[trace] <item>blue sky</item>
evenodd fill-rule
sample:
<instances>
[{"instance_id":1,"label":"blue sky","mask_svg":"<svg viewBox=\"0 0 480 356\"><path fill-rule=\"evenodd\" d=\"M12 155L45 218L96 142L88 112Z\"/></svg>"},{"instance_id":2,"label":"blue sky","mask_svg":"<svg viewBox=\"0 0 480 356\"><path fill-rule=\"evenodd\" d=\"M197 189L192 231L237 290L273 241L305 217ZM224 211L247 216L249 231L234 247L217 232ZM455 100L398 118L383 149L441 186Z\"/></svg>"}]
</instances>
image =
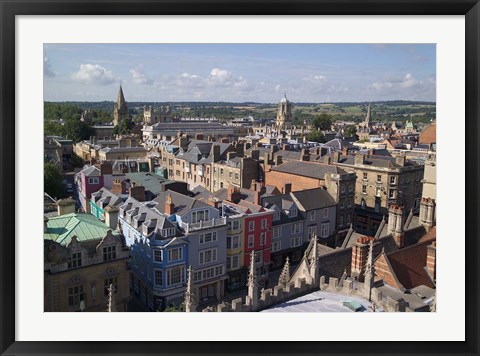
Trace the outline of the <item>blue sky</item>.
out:
<instances>
[{"instance_id":1,"label":"blue sky","mask_svg":"<svg viewBox=\"0 0 480 356\"><path fill-rule=\"evenodd\" d=\"M436 101L436 49L434 44L44 44L44 100L49 101L114 101L121 82L127 101L220 101L243 102L248 101L275 103L286 93L292 102L316 102L410 100Z\"/></svg>"}]
</instances>

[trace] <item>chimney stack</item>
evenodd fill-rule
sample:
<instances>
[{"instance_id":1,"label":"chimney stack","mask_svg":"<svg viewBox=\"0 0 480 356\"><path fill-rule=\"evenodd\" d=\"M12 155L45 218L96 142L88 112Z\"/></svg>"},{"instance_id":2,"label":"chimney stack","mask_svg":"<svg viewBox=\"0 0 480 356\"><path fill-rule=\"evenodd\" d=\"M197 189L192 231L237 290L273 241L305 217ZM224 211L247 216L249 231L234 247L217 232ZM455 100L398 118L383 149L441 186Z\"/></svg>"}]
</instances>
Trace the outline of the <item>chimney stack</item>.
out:
<instances>
[{"instance_id":1,"label":"chimney stack","mask_svg":"<svg viewBox=\"0 0 480 356\"><path fill-rule=\"evenodd\" d=\"M278 166L282 164L283 163L282 156L283 155L276 155L275 158L275 166Z\"/></svg>"},{"instance_id":2,"label":"chimney stack","mask_svg":"<svg viewBox=\"0 0 480 356\"><path fill-rule=\"evenodd\" d=\"M204 135L200 133L196 133L195 138L197 140L202 140L204 139Z\"/></svg>"},{"instance_id":3,"label":"chimney stack","mask_svg":"<svg viewBox=\"0 0 480 356\"><path fill-rule=\"evenodd\" d=\"M231 202L236 204L240 202L241 198L241 192L239 188L232 185L231 184L228 188L227 193L227 200Z\"/></svg>"},{"instance_id":4,"label":"chimney stack","mask_svg":"<svg viewBox=\"0 0 480 356\"><path fill-rule=\"evenodd\" d=\"M342 149L342 154L343 156L347 156L348 154L348 150L346 146L345 145Z\"/></svg>"},{"instance_id":5,"label":"chimney stack","mask_svg":"<svg viewBox=\"0 0 480 356\"><path fill-rule=\"evenodd\" d=\"M141 185L134 185L129 188L129 196L141 202L145 201L146 200L145 195L145 187Z\"/></svg>"},{"instance_id":6,"label":"chimney stack","mask_svg":"<svg viewBox=\"0 0 480 356\"><path fill-rule=\"evenodd\" d=\"M283 194L290 194L292 190L292 183L284 183L283 189L281 190L283 190Z\"/></svg>"},{"instance_id":7,"label":"chimney stack","mask_svg":"<svg viewBox=\"0 0 480 356\"><path fill-rule=\"evenodd\" d=\"M173 204L173 200L171 194L167 194L165 202L165 205L164 210L165 214L170 216L170 215L174 214L174 211L175 205Z\"/></svg>"},{"instance_id":8,"label":"chimney stack","mask_svg":"<svg viewBox=\"0 0 480 356\"><path fill-rule=\"evenodd\" d=\"M257 161L259 160L260 154L259 150L257 149L253 149L251 152L251 158Z\"/></svg>"},{"instance_id":9,"label":"chimney stack","mask_svg":"<svg viewBox=\"0 0 480 356\"><path fill-rule=\"evenodd\" d=\"M124 180L116 179L114 179L113 182L111 192L118 195L125 194L126 192L126 184Z\"/></svg>"},{"instance_id":10,"label":"chimney stack","mask_svg":"<svg viewBox=\"0 0 480 356\"><path fill-rule=\"evenodd\" d=\"M324 157L323 155L323 162L328 165L330 165L332 161L331 157L329 155L325 155Z\"/></svg>"},{"instance_id":11,"label":"chimney stack","mask_svg":"<svg viewBox=\"0 0 480 356\"><path fill-rule=\"evenodd\" d=\"M358 153L355 156L355 165L360 165L364 164L365 160L365 155Z\"/></svg>"},{"instance_id":12,"label":"chimney stack","mask_svg":"<svg viewBox=\"0 0 480 356\"><path fill-rule=\"evenodd\" d=\"M435 209L436 207L435 200L430 198L423 198L421 199L420 208L420 214L419 216L421 224L424 226L427 231L428 232L433 226L435 219Z\"/></svg>"},{"instance_id":13,"label":"chimney stack","mask_svg":"<svg viewBox=\"0 0 480 356\"><path fill-rule=\"evenodd\" d=\"M335 151L333 154L333 162L336 163L340 162L340 153L339 151Z\"/></svg>"},{"instance_id":14,"label":"chimney stack","mask_svg":"<svg viewBox=\"0 0 480 356\"><path fill-rule=\"evenodd\" d=\"M259 205L261 205L261 195L262 195L260 191L255 191L254 194L254 204Z\"/></svg>"},{"instance_id":15,"label":"chimney stack","mask_svg":"<svg viewBox=\"0 0 480 356\"><path fill-rule=\"evenodd\" d=\"M301 161L309 161L310 159L310 153L308 149L302 148L301 153Z\"/></svg>"},{"instance_id":16,"label":"chimney stack","mask_svg":"<svg viewBox=\"0 0 480 356\"><path fill-rule=\"evenodd\" d=\"M370 241L375 239L372 237L363 236L357 239L355 243L352 247L351 274L353 278L359 281L362 281L365 268L367 261L368 254Z\"/></svg>"},{"instance_id":17,"label":"chimney stack","mask_svg":"<svg viewBox=\"0 0 480 356\"><path fill-rule=\"evenodd\" d=\"M214 162L218 162L220 158L220 146L216 144L213 144L211 149L212 161Z\"/></svg>"},{"instance_id":18,"label":"chimney stack","mask_svg":"<svg viewBox=\"0 0 480 356\"><path fill-rule=\"evenodd\" d=\"M404 247L405 243L404 238L404 211L403 206L397 205L392 203L389 207L388 229L388 233L392 235L398 247L400 248Z\"/></svg>"},{"instance_id":19,"label":"chimney stack","mask_svg":"<svg viewBox=\"0 0 480 356\"><path fill-rule=\"evenodd\" d=\"M57 201L57 211L59 216L68 214L73 213L75 213L75 209L76 201L72 199L67 198L65 199L61 199ZM89 206L89 202L87 202L87 206Z\"/></svg>"},{"instance_id":20,"label":"chimney stack","mask_svg":"<svg viewBox=\"0 0 480 356\"><path fill-rule=\"evenodd\" d=\"M110 229L115 230L117 229L118 222L119 210L117 207L107 206L105 209L105 223Z\"/></svg>"},{"instance_id":21,"label":"chimney stack","mask_svg":"<svg viewBox=\"0 0 480 356\"><path fill-rule=\"evenodd\" d=\"M404 167L406 162L406 156L402 154L403 155L396 156L396 164L402 167Z\"/></svg>"}]
</instances>

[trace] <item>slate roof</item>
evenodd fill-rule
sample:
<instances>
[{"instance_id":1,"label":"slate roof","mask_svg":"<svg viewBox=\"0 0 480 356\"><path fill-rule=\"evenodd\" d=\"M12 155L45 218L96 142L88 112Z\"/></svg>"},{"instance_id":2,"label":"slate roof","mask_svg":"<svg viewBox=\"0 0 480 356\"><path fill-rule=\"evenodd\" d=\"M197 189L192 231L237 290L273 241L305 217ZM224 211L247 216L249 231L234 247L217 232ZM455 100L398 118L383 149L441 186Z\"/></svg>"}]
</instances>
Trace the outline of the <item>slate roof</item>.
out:
<instances>
[{"instance_id":1,"label":"slate roof","mask_svg":"<svg viewBox=\"0 0 480 356\"><path fill-rule=\"evenodd\" d=\"M262 198L262 205L273 210L275 205L280 211L280 220L275 220L271 223L274 225L285 224L285 223L294 222L305 219L302 214L298 214L294 217L291 217L286 211L290 210L292 206L296 205L291 194L284 194L276 196L273 196Z\"/></svg>"},{"instance_id":2,"label":"slate roof","mask_svg":"<svg viewBox=\"0 0 480 356\"><path fill-rule=\"evenodd\" d=\"M106 152L104 153L113 152L145 152L146 154L147 150L143 147L105 147L100 150L100 152Z\"/></svg>"},{"instance_id":3,"label":"slate roof","mask_svg":"<svg viewBox=\"0 0 480 356\"><path fill-rule=\"evenodd\" d=\"M299 161L288 161L276 167L272 167L271 170L274 171L292 174L318 179L324 179L326 174L343 174L347 172L341 168L340 168L335 165L330 165L313 162Z\"/></svg>"},{"instance_id":4,"label":"slate roof","mask_svg":"<svg viewBox=\"0 0 480 356\"><path fill-rule=\"evenodd\" d=\"M397 165L395 157L381 156L379 155L374 157L369 157L365 156L365 159L363 165L384 168L401 168L401 166ZM344 156L340 156L339 164L343 164L348 165L355 166L355 155L350 155ZM405 166L418 166L419 164L406 159Z\"/></svg>"},{"instance_id":5,"label":"slate roof","mask_svg":"<svg viewBox=\"0 0 480 356\"><path fill-rule=\"evenodd\" d=\"M92 165L93 166L85 166L80 173L81 173L88 177L97 177L101 175L100 169Z\"/></svg>"},{"instance_id":6,"label":"slate roof","mask_svg":"<svg viewBox=\"0 0 480 356\"><path fill-rule=\"evenodd\" d=\"M174 206L174 214L181 216L186 215L192 209L205 207L206 208L210 207L209 205L201 201L191 197L175 192L176 191L167 190L167 191L159 193L159 195L152 201L158 204L154 208L161 213L165 213L165 208L166 196L171 195Z\"/></svg>"},{"instance_id":7,"label":"slate roof","mask_svg":"<svg viewBox=\"0 0 480 356\"><path fill-rule=\"evenodd\" d=\"M162 184L169 183L174 181L167 179L161 176L154 173L146 172L137 172L135 173L125 173L125 178L138 185L144 186L146 191L149 191L155 195L159 194L162 190Z\"/></svg>"},{"instance_id":8,"label":"slate roof","mask_svg":"<svg viewBox=\"0 0 480 356\"><path fill-rule=\"evenodd\" d=\"M241 200L247 201L253 203L254 201L254 191L249 189L244 188L240 188L240 196ZM212 196L216 198L220 201L226 201L228 196L228 188L222 188L217 191L213 193L210 193L209 196ZM265 197L269 197L271 196L278 191L275 186L265 186L266 190L264 194L261 195L261 200Z\"/></svg>"},{"instance_id":9,"label":"slate roof","mask_svg":"<svg viewBox=\"0 0 480 356\"><path fill-rule=\"evenodd\" d=\"M114 194L112 192L105 188L101 188L100 190L94 193L92 193L92 200L99 206L103 209L108 206L113 206L111 207L117 206L124 202L125 201L121 197Z\"/></svg>"},{"instance_id":10,"label":"slate roof","mask_svg":"<svg viewBox=\"0 0 480 356\"><path fill-rule=\"evenodd\" d=\"M305 190L293 192L291 193L294 198L299 204L305 211L319 209L336 205L335 201L327 191L322 188L314 188Z\"/></svg>"},{"instance_id":11,"label":"slate roof","mask_svg":"<svg viewBox=\"0 0 480 356\"><path fill-rule=\"evenodd\" d=\"M91 214L82 214L73 213L50 218L47 223L47 231L44 235L44 240L52 240L64 246L69 244L73 236L76 236L79 242L100 239L104 238L110 228ZM112 231L112 235L118 235L118 232Z\"/></svg>"}]
</instances>

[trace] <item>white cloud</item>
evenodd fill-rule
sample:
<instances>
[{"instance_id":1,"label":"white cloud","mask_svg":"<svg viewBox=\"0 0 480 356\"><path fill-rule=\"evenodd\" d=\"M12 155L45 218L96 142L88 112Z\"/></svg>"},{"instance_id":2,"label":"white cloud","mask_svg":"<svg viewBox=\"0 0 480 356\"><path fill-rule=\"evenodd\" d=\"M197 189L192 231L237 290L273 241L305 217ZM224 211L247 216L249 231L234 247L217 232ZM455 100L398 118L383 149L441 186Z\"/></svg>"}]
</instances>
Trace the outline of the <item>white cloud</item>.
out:
<instances>
[{"instance_id":1,"label":"white cloud","mask_svg":"<svg viewBox=\"0 0 480 356\"><path fill-rule=\"evenodd\" d=\"M219 84L229 85L232 77L232 75L229 71L217 68L215 68L211 70L211 71L209 79L211 82Z\"/></svg>"},{"instance_id":2,"label":"white cloud","mask_svg":"<svg viewBox=\"0 0 480 356\"><path fill-rule=\"evenodd\" d=\"M93 64L81 64L79 71L73 73L71 77L73 80L89 84L109 85L119 80L111 71L99 65Z\"/></svg>"},{"instance_id":3,"label":"white cloud","mask_svg":"<svg viewBox=\"0 0 480 356\"><path fill-rule=\"evenodd\" d=\"M48 57L46 56L44 56L44 68L43 66L44 72L44 76L49 77L55 77L56 74L52 69L51 63Z\"/></svg>"},{"instance_id":4,"label":"white cloud","mask_svg":"<svg viewBox=\"0 0 480 356\"><path fill-rule=\"evenodd\" d=\"M130 70L133 80L134 83L144 85L153 85L153 79L149 78L143 71L143 67L139 66Z\"/></svg>"},{"instance_id":5,"label":"white cloud","mask_svg":"<svg viewBox=\"0 0 480 356\"><path fill-rule=\"evenodd\" d=\"M409 73L407 73L400 85L405 88L410 88L415 86L420 83Z\"/></svg>"}]
</instances>

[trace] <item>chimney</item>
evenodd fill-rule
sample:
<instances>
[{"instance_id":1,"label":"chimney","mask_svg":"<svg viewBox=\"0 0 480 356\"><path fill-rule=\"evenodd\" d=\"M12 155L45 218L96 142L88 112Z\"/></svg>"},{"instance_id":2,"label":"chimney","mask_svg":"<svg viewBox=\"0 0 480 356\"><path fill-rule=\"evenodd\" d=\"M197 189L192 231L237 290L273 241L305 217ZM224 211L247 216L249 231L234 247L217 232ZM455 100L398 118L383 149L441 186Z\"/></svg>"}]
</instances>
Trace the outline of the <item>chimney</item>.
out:
<instances>
[{"instance_id":1,"label":"chimney","mask_svg":"<svg viewBox=\"0 0 480 356\"><path fill-rule=\"evenodd\" d=\"M254 200L254 204L259 205L261 205L261 195L262 195L260 191L255 191L253 196Z\"/></svg>"},{"instance_id":2,"label":"chimney","mask_svg":"<svg viewBox=\"0 0 480 356\"><path fill-rule=\"evenodd\" d=\"M116 179L114 179L113 182L111 192L114 194L120 195L121 194L125 194L126 192L126 184L124 180Z\"/></svg>"},{"instance_id":3,"label":"chimney","mask_svg":"<svg viewBox=\"0 0 480 356\"><path fill-rule=\"evenodd\" d=\"M244 157L245 154L244 145L240 143L237 143L235 146L235 150L237 154L238 157Z\"/></svg>"},{"instance_id":4,"label":"chimney","mask_svg":"<svg viewBox=\"0 0 480 356\"><path fill-rule=\"evenodd\" d=\"M342 154L343 156L347 156L348 154L348 150L346 146L345 145L342 149Z\"/></svg>"},{"instance_id":5,"label":"chimney","mask_svg":"<svg viewBox=\"0 0 480 356\"><path fill-rule=\"evenodd\" d=\"M44 216L44 233L47 233L48 231L48 221L49 221L48 217Z\"/></svg>"},{"instance_id":6,"label":"chimney","mask_svg":"<svg viewBox=\"0 0 480 356\"><path fill-rule=\"evenodd\" d=\"M301 161L309 161L310 159L310 153L308 149L303 148L301 151Z\"/></svg>"},{"instance_id":7,"label":"chimney","mask_svg":"<svg viewBox=\"0 0 480 356\"><path fill-rule=\"evenodd\" d=\"M228 188L227 193L227 200L233 203L237 204L241 199L241 192L239 188L232 185L231 184Z\"/></svg>"},{"instance_id":8,"label":"chimney","mask_svg":"<svg viewBox=\"0 0 480 356\"><path fill-rule=\"evenodd\" d=\"M282 148L284 151L288 151L290 147L290 145L288 144L284 144L283 143Z\"/></svg>"},{"instance_id":9,"label":"chimney","mask_svg":"<svg viewBox=\"0 0 480 356\"><path fill-rule=\"evenodd\" d=\"M272 153L278 152L279 150L279 149L278 145L275 144L271 146L272 150Z\"/></svg>"},{"instance_id":10,"label":"chimney","mask_svg":"<svg viewBox=\"0 0 480 356\"><path fill-rule=\"evenodd\" d=\"M170 216L170 215L174 214L174 210L175 206L173 203L173 200L171 194L167 194L165 202L164 212L165 214Z\"/></svg>"},{"instance_id":11,"label":"chimney","mask_svg":"<svg viewBox=\"0 0 480 356\"><path fill-rule=\"evenodd\" d=\"M211 153L212 157L212 161L214 162L218 162L220 158L220 146L215 144L212 144Z\"/></svg>"},{"instance_id":12,"label":"chimney","mask_svg":"<svg viewBox=\"0 0 480 356\"><path fill-rule=\"evenodd\" d=\"M351 276L355 279L359 281L363 280L363 275L367 261L369 246L371 240L375 239L372 237L363 236L363 237L358 238L352 247L351 273Z\"/></svg>"},{"instance_id":13,"label":"chimney","mask_svg":"<svg viewBox=\"0 0 480 356\"><path fill-rule=\"evenodd\" d=\"M406 156L402 154L403 155L396 156L396 164L402 167L406 166L405 165L406 160Z\"/></svg>"},{"instance_id":14,"label":"chimney","mask_svg":"<svg viewBox=\"0 0 480 356\"><path fill-rule=\"evenodd\" d=\"M134 185L129 188L129 196L141 202L145 201L145 187L141 185Z\"/></svg>"},{"instance_id":15,"label":"chimney","mask_svg":"<svg viewBox=\"0 0 480 356\"><path fill-rule=\"evenodd\" d=\"M179 145L182 149L186 150L188 142L188 137L184 136L181 136L179 139Z\"/></svg>"},{"instance_id":16,"label":"chimney","mask_svg":"<svg viewBox=\"0 0 480 356\"><path fill-rule=\"evenodd\" d=\"M292 183L284 183L283 187L282 191L283 189L283 194L290 194L292 190Z\"/></svg>"},{"instance_id":17,"label":"chimney","mask_svg":"<svg viewBox=\"0 0 480 356\"><path fill-rule=\"evenodd\" d=\"M332 159L329 155L325 155L324 157L323 155L323 160L325 164L330 165L332 161Z\"/></svg>"},{"instance_id":18,"label":"chimney","mask_svg":"<svg viewBox=\"0 0 480 356\"><path fill-rule=\"evenodd\" d=\"M253 149L251 152L251 158L258 161L259 159L260 153L258 149Z\"/></svg>"},{"instance_id":19,"label":"chimney","mask_svg":"<svg viewBox=\"0 0 480 356\"><path fill-rule=\"evenodd\" d=\"M355 156L355 165L360 165L364 164L365 160L365 155L358 153Z\"/></svg>"},{"instance_id":20,"label":"chimney","mask_svg":"<svg viewBox=\"0 0 480 356\"><path fill-rule=\"evenodd\" d=\"M433 226L435 219L435 209L436 207L435 200L430 198L422 198L420 204L420 215L419 213L420 222L425 228L428 232Z\"/></svg>"},{"instance_id":21,"label":"chimney","mask_svg":"<svg viewBox=\"0 0 480 356\"><path fill-rule=\"evenodd\" d=\"M197 140L202 140L204 139L204 135L200 133L196 133L195 138Z\"/></svg>"},{"instance_id":22,"label":"chimney","mask_svg":"<svg viewBox=\"0 0 480 356\"><path fill-rule=\"evenodd\" d=\"M230 142L229 138L221 138L221 141L219 142L227 144Z\"/></svg>"},{"instance_id":23,"label":"chimney","mask_svg":"<svg viewBox=\"0 0 480 356\"><path fill-rule=\"evenodd\" d=\"M436 242L435 240L432 244L427 247L427 252L426 269L428 274L432 280L436 281Z\"/></svg>"},{"instance_id":24,"label":"chimney","mask_svg":"<svg viewBox=\"0 0 480 356\"><path fill-rule=\"evenodd\" d=\"M339 151L335 151L333 154L333 162L336 163L340 162L340 153Z\"/></svg>"},{"instance_id":25,"label":"chimney","mask_svg":"<svg viewBox=\"0 0 480 356\"><path fill-rule=\"evenodd\" d=\"M221 201L220 201L216 198L212 196L209 196L208 201L207 199L207 204L216 208L219 208Z\"/></svg>"},{"instance_id":26,"label":"chimney","mask_svg":"<svg viewBox=\"0 0 480 356\"><path fill-rule=\"evenodd\" d=\"M392 235L398 247L400 248L404 247L405 243L404 238L404 211L403 206L397 205L392 203L389 207L388 229L388 233Z\"/></svg>"},{"instance_id":27,"label":"chimney","mask_svg":"<svg viewBox=\"0 0 480 356\"><path fill-rule=\"evenodd\" d=\"M276 155L275 158L275 166L281 165L283 163L282 156L283 155Z\"/></svg>"},{"instance_id":28,"label":"chimney","mask_svg":"<svg viewBox=\"0 0 480 356\"><path fill-rule=\"evenodd\" d=\"M119 210L117 207L107 206L105 209L105 223L110 229L115 230L117 229L118 222Z\"/></svg>"},{"instance_id":29,"label":"chimney","mask_svg":"<svg viewBox=\"0 0 480 356\"><path fill-rule=\"evenodd\" d=\"M112 163L110 162L105 162L100 164L100 171L102 176L107 175L112 175L113 173Z\"/></svg>"},{"instance_id":30,"label":"chimney","mask_svg":"<svg viewBox=\"0 0 480 356\"><path fill-rule=\"evenodd\" d=\"M61 199L57 201L57 211L59 216L66 215L66 214L75 213L75 209L76 201L72 199L66 198L68 199Z\"/></svg>"},{"instance_id":31,"label":"chimney","mask_svg":"<svg viewBox=\"0 0 480 356\"><path fill-rule=\"evenodd\" d=\"M257 183L255 179L253 179L251 183L250 190L255 191L257 191Z\"/></svg>"}]
</instances>

